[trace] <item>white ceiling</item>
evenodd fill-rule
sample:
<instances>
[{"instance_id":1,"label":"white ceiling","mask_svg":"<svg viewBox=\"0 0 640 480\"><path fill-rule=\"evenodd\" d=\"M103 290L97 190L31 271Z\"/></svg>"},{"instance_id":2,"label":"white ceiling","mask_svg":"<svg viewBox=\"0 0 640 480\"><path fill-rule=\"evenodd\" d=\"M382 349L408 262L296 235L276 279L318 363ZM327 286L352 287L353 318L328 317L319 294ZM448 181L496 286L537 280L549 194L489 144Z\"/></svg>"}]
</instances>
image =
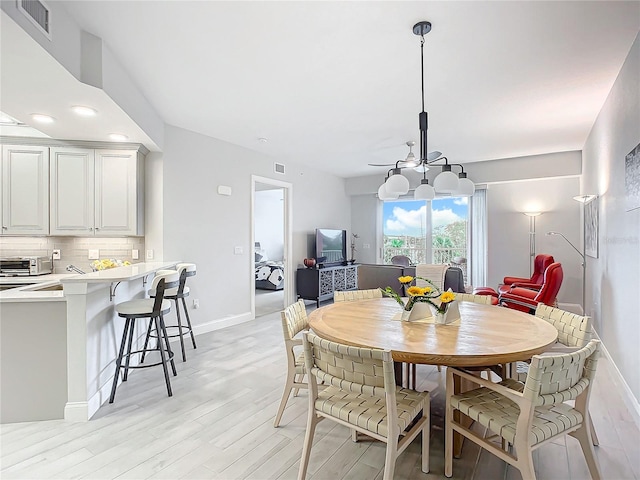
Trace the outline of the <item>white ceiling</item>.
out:
<instances>
[{"instance_id":1,"label":"white ceiling","mask_svg":"<svg viewBox=\"0 0 640 480\"><path fill-rule=\"evenodd\" d=\"M383 171L366 164L395 161L407 155L406 140L418 140L418 114L420 110L420 39L411 32L414 22L429 19L434 29L425 38L426 106L430 119L428 150L439 150L457 163L581 149L640 28L640 2L449 2L333 2L101 1L61 3L86 31L102 38L166 123L188 129L274 156L281 162L296 160L346 177ZM81 138L86 132L67 132L65 136Z\"/></svg>"}]
</instances>

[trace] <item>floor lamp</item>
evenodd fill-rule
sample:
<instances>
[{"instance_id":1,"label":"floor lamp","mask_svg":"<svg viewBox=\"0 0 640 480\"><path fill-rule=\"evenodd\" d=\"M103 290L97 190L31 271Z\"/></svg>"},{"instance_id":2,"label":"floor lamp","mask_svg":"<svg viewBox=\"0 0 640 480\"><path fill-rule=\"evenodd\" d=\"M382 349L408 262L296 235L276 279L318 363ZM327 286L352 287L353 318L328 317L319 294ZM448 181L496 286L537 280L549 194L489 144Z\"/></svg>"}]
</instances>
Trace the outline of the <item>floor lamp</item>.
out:
<instances>
[{"instance_id":1,"label":"floor lamp","mask_svg":"<svg viewBox=\"0 0 640 480\"><path fill-rule=\"evenodd\" d=\"M566 238L563 234L558 232L551 231L546 233L549 235L559 235L579 254L582 259L582 305L581 303L582 310L582 314L584 315L586 314L585 310L586 274L586 259L584 253L579 250L575 245Z\"/></svg>"},{"instance_id":2,"label":"floor lamp","mask_svg":"<svg viewBox=\"0 0 640 480\"><path fill-rule=\"evenodd\" d=\"M536 231L536 217L540 215L543 212L522 212L529 217L529 221L530 251L530 277L532 276L533 270L533 266L535 257L536 245L535 239Z\"/></svg>"}]
</instances>

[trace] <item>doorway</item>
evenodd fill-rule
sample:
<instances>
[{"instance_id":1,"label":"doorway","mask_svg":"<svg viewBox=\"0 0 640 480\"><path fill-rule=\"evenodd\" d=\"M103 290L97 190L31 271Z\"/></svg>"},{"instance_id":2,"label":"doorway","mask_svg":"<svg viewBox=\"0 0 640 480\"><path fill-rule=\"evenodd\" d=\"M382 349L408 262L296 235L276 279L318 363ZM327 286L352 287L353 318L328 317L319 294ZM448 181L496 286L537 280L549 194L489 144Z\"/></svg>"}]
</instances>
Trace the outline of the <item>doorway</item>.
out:
<instances>
[{"instance_id":1,"label":"doorway","mask_svg":"<svg viewBox=\"0 0 640 480\"><path fill-rule=\"evenodd\" d=\"M280 311L288 304L293 303L292 296L293 288L291 262L291 184L259 176L252 176L251 244L254 248L252 294L252 314L254 318Z\"/></svg>"}]
</instances>

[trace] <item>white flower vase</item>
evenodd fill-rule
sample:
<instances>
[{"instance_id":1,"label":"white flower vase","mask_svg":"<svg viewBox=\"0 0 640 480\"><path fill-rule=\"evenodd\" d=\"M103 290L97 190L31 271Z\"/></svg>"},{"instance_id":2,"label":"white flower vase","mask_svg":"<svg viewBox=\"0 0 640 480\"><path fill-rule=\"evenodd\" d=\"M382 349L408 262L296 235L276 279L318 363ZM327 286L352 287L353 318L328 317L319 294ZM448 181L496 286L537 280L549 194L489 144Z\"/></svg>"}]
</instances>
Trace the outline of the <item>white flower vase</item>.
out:
<instances>
[{"instance_id":1,"label":"white flower vase","mask_svg":"<svg viewBox=\"0 0 640 480\"><path fill-rule=\"evenodd\" d=\"M410 321L410 317L412 313L412 311L403 309L402 312L401 317L401 321L406 321L406 322Z\"/></svg>"},{"instance_id":2,"label":"white flower vase","mask_svg":"<svg viewBox=\"0 0 640 480\"><path fill-rule=\"evenodd\" d=\"M435 324L439 324L443 325L447 323L446 321L447 319L448 310L444 312L440 312L435 306L429 305L430 308L435 321L434 322Z\"/></svg>"}]
</instances>

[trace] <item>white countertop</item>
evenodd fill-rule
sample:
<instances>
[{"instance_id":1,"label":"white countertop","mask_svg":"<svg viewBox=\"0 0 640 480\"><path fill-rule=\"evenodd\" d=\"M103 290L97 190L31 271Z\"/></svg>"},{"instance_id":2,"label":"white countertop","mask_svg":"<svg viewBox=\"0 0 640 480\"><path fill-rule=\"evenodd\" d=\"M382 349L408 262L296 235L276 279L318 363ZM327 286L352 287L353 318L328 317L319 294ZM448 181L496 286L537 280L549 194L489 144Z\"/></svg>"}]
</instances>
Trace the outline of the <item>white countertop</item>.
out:
<instances>
[{"instance_id":1,"label":"white countertop","mask_svg":"<svg viewBox=\"0 0 640 480\"><path fill-rule=\"evenodd\" d=\"M108 283L134 280L153 273L162 269L174 267L179 261L172 262L149 262L120 267L84 274L50 274L38 276L10 277L0 277L0 284L25 284L25 286L0 291L0 303L8 302L55 301L65 301L63 290L37 290L59 284L84 283Z\"/></svg>"},{"instance_id":2,"label":"white countertop","mask_svg":"<svg viewBox=\"0 0 640 480\"><path fill-rule=\"evenodd\" d=\"M128 266L117 267L95 272L79 275L81 274L65 277L60 280L62 284L71 283L106 283L122 281L128 281L143 277L158 270L172 268L180 261L153 262L139 263Z\"/></svg>"}]
</instances>

